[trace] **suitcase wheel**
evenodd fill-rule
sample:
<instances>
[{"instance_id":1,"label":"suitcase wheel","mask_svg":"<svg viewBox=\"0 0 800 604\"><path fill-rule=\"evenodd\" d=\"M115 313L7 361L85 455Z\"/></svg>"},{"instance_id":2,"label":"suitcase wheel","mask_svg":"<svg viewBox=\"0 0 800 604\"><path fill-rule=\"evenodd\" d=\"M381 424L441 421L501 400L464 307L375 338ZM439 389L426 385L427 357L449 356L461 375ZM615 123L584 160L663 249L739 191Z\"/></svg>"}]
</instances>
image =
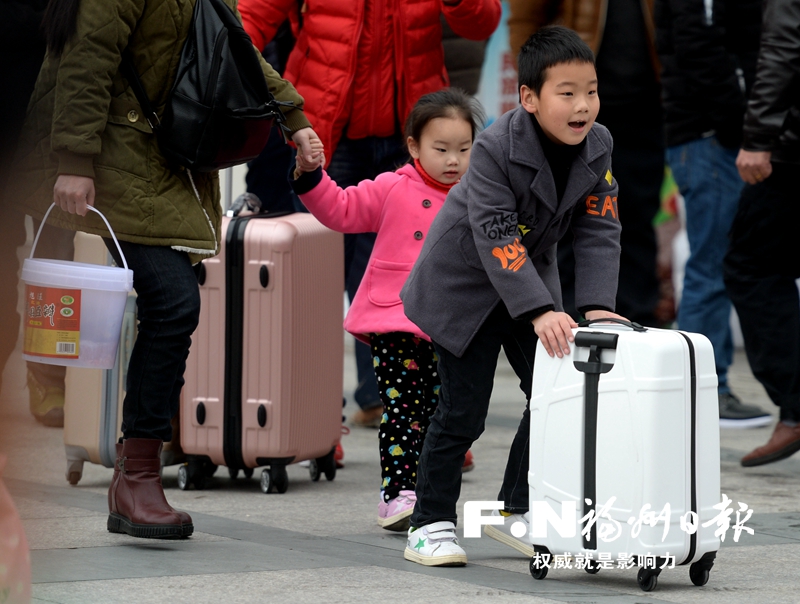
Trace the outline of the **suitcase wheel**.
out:
<instances>
[{"instance_id":1,"label":"suitcase wheel","mask_svg":"<svg viewBox=\"0 0 800 604\"><path fill-rule=\"evenodd\" d=\"M261 489L264 494L272 493L275 489L279 493L283 494L287 491L289 482L288 477L288 473L285 466L273 466L268 469L262 470L261 477Z\"/></svg>"},{"instance_id":2,"label":"suitcase wheel","mask_svg":"<svg viewBox=\"0 0 800 604\"><path fill-rule=\"evenodd\" d=\"M699 563L695 563L690 566L689 573L690 578L693 584L697 586L703 586L708 582L710 574L709 570Z\"/></svg>"},{"instance_id":3,"label":"suitcase wheel","mask_svg":"<svg viewBox=\"0 0 800 604\"><path fill-rule=\"evenodd\" d=\"M529 569L532 577L537 580L543 580L547 576L548 572L548 566L541 564L541 558L537 559L535 556L531 558L529 564Z\"/></svg>"},{"instance_id":4,"label":"suitcase wheel","mask_svg":"<svg viewBox=\"0 0 800 604\"><path fill-rule=\"evenodd\" d=\"M600 567L598 563L592 560L587 560L586 562L585 571L589 574L596 574L600 571Z\"/></svg>"},{"instance_id":5,"label":"suitcase wheel","mask_svg":"<svg viewBox=\"0 0 800 604\"><path fill-rule=\"evenodd\" d=\"M656 588L658 579L658 572L654 572L650 569L640 568L638 572L637 579L638 584L641 589L646 592L652 591Z\"/></svg>"},{"instance_id":6,"label":"suitcase wheel","mask_svg":"<svg viewBox=\"0 0 800 604\"><path fill-rule=\"evenodd\" d=\"M316 459L309 460L309 474L312 481L315 482L319 481L321 474L319 463Z\"/></svg>"},{"instance_id":7,"label":"suitcase wheel","mask_svg":"<svg viewBox=\"0 0 800 604\"><path fill-rule=\"evenodd\" d=\"M178 486L181 490L186 490L189 485L189 481L187 467L188 464L184 464L179 467L177 480Z\"/></svg>"},{"instance_id":8,"label":"suitcase wheel","mask_svg":"<svg viewBox=\"0 0 800 604\"><path fill-rule=\"evenodd\" d=\"M216 465L205 462L190 461L181 465L178 470L178 487L182 490L186 490L192 485L198 490L203 490L206 485L206 480L213 475L217 468Z\"/></svg>"},{"instance_id":9,"label":"suitcase wheel","mask_svg":"<svg viewBox=\"0 0 800 604\"><path fill-rule=\"evenodd\" d=\"M323 473L328 481L334 480L336 475L335 446L329 453L322 457L310 460L309 470L310 476L312 481L317 482Z\"/></svg>"},{"instance_id":10,"label":"suitcase wheel","mask_svg":"<svg viewBox=\"0 0 800 604\"><path fill-rule=\"evenodd\" d=\"M82 477L83 467L83 460L68 460L67 465L66 477L70 485L74 486L78 484Z\"/></svg>"}]
</instances>

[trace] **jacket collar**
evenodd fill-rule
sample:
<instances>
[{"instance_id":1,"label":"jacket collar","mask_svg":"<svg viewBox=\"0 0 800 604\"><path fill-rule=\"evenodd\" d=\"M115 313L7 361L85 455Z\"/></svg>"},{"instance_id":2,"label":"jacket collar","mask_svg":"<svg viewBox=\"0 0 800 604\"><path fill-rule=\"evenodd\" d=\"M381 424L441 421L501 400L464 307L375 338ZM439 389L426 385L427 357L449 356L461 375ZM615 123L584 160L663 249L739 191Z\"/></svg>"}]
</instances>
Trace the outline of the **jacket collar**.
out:
<instances>
[{"instance_id":1,"label":"jacket collar","mask_svg":"<svg viewBox=\"0 0 800 604\"><path fill-rule=\"evenodd\" d=\"M573 162L562 204L558 202L553 176L530 116L524 108L518 107L511 116L509 128L510 138L509 158L511 162L527 166L536 170L536 174L531 184L531 191L555 216L573 207L574 201L594 186L598 178L596 173L588 165L609 151L593 127L588 133L585 145Z\"/></svg>"}]
</instances>

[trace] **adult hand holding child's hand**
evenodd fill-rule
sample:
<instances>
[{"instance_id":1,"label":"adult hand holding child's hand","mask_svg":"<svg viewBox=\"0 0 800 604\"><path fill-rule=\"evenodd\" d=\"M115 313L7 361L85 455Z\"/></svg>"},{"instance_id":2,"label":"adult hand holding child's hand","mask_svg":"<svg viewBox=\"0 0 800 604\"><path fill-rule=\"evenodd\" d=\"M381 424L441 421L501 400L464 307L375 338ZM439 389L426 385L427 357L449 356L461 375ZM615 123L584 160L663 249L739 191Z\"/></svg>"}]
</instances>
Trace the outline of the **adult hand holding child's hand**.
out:
<instances>
[{"instance_id":1,"label":"adult hand holding child's hand","mask_svg":"<svg viewBox=\"0 0 800 604\"><path fill-rule=\"evenodd\" d=\"M577 327L577 323L566 313L562 312L548 311L531 320L536 334L540 339L549 356L556 356L560 358L570 353L569 342L574 342L574 337L571 329Z\"/></svg>"},{"instance_id":2,"label":"adult hand holding child's hand","mask_svg":"<svg viewBox=\"0 0 800 604\"><path fill-rule=\"evenodd\" d=\"M314 170L325 162L324 150L324 146L321 140L312 128L302 128L293 134L292 138L297 147L298 151L296 159L297 170L301 172L309 172Z\"/></svg>"}]
</instances>

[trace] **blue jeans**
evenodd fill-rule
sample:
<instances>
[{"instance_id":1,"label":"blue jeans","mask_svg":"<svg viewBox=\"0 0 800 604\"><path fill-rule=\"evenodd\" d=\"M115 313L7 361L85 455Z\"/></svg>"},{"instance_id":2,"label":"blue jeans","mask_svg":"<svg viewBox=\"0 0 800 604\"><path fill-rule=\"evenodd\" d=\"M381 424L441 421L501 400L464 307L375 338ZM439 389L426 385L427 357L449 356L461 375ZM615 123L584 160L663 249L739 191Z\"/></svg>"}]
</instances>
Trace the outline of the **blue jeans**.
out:
<instances>
[{"instance_id":1,"label":"blue jeans","mask_svg":"<svg viewBox=\"0 0 800 604\"><path fill-rule=\"evenodd\" d=\"M723 260L728 247L728 236L736 211L743 184L735 165L737 150L723 147L714 136L667 148L667 159L685 202L687 231L690 248L690 255L685 268L684 286L677 319L680 329L703 334L711 341L714 350L720 393L728 392L727 371L732 361L733 349L730 321L731 305L723 279Z\"/></svg>"},{"instance_id":2,"label":"blue jeans","mask_svg":"<svg viewBox=\"0 0 800 604\"><path fill-rule=\"evenodd\" d=\"M123 404L122 430L124 438L149 438L170 441L172 437L171 420L178 412L184 373L192 335L198 325L200 309L200 297L197 277L187 254L167 247L143 245L120 241L120 245L130 268L134 274L133 286L137 294L138 333L129 362L126 386L127 392ZM122 266L116 247L111 239L105 239L106 245L118 264Z\"/></svg>"},{"instance_id":3,"label":"blue jeans","mask_svg":"<svg viewBox=\"0 0 800 604\"><path fill-rule=\"evenodd\" d=\"M342 138L326 170L331 178L342 188L356 185L366 179L375 179L379 174L395 170L406 163L409 159L402 137L398 136L384 138L372 137L361 139ZM345 285L349 300L352 303L366 269L376 237L374 233L345 234ZM372 361L370 346L356 340L355 350L358 384L354 395L355 401L361 409L370 409L384 406L379 396Z\"/></svg>"},{"instance_id":4,"label":"blue jeans","mask_svg":"<svg viewBox=\"0 0 800 604\"><path fill-rule=\"evenodd\" d=\"M511 446L498 500L503 501L505 511L521 514L529 510L529 491L528 484L530 421L529 405L532 389L534 356L538 339L530 322L513 320L501 301L483 324L462 356L458 357L434 342L435 351L439 357L438 368L441 386L439 403L430 422L418 466L416 488L417 502L409 523L417 528L439 521L457 522L456 505L460 495L463 462L467 451L484 431L499 353L502 347L519 380L527 402Z\"/></svg>"}]
</instances>

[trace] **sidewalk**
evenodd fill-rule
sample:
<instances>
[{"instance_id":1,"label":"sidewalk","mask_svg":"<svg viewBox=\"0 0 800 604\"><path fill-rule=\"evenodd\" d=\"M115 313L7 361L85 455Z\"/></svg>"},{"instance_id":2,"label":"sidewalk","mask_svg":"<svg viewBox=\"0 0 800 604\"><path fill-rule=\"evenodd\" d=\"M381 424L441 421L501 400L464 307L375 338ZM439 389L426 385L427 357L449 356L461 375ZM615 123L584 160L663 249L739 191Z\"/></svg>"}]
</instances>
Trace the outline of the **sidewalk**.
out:
<instances>
[{"instance_id":1,"label":"sidewalk","mask_svg":"<svg viewBox=\"0 0 800 604\"><path fill-rule=\"evenodd\" d=\"M262 495L257 478L232 481L221 467L205 491L177 489L177 466L165 468L164 481L170 503L193 514L196 533L186 541L141 540L106 532L106 494L112 470L86 464L80 485L71 488L63 475L66 467L61 430L39 426L28 412L23 363L17 355L8 366L3 381L4 408L0 410L0 449L10 453L5 479L21 514L31 549L34 602L68 604L133 602L138 603L286 602L331 604L396 600L404 604L482 602L491 599L532 604L555 602L586 603L723 602L737 604L800 602L797 583L800 552L800 456L759 468L742 469L737 462L745 452L767 441L772 428L722 432L722 491L735 502L744 501L755 511L747 525L756 531L733 544L730 530L705 588L691 585L686 567L663 571L655 592L645 593L636 586L636 570L605 570L593 577L580 570L551 570L545 581L532 580L526 558L488 538L462 540L470 560L466 568L427 568L403 560L404 535L386 532L376 525L379 477L376 430L356 429L343 438L346 465L333 482L312 483L305 467L289 466L289 490L284 494ZM473 448L477 468L465 475L458 513L466 500L495 500L507 453L524 402L515 377L506 363L500 367L486 432ZM759 384L754 380L740 351L730 374L734 391L744 400L775 411ZM355 373L348 345L345 372L345 394L351 400Z\"/></svg>"}]
</instances>

